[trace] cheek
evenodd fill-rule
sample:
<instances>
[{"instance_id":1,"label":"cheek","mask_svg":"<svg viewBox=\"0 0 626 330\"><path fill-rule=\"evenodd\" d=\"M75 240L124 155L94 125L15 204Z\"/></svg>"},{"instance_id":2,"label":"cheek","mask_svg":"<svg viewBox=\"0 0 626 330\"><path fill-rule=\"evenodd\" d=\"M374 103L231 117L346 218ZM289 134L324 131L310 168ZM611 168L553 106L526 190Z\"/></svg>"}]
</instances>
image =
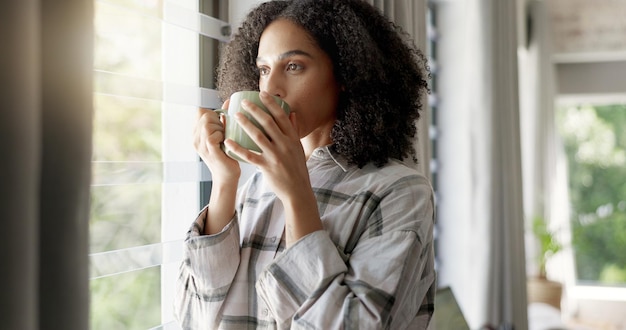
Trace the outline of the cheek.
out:
<instances>
[{"instance_id":1,"label":"cheek","mask_svg":"<svg viewBox=\"0 0 626 330\"><path fill-rule=\"evenodd\" d=\"M295 97L293 100L294 104L293 108L297 109L298 113L297 117L300 134L307 134L312 130L322 125L326 126L330 120L334 123L338 101L338 95L339 91L333 79L326 76L321 79L317 79L312 82L308 80L304 83L298 83L291 85L290 94Z\"/></svg>"},{"instance_id":2,"label":"cheek","mask_svg":"<svg viewBox=\"0 0 626 330\"><path fill-rule=\"evenodd\" d=\"M327 121L330 117L334 118L338 104L338 95L337 91L333 89L332 84L330 84L323 88L320 93L314 96L313 99L316 105L318 116Z\"/></svg>"},{"instance_id":3,"label":"cheek","mask_svg":"<svg viewBox=\"0 0 626 330\"><path fill-rule=\"evenodd\" d=\"M310 102L316 105L316 107L331 108L335 108L337 104L338 94L334 87L334 83L330 81L327 82L310 86L305 92L305 98Z\"/></svg>"}]
</instances>

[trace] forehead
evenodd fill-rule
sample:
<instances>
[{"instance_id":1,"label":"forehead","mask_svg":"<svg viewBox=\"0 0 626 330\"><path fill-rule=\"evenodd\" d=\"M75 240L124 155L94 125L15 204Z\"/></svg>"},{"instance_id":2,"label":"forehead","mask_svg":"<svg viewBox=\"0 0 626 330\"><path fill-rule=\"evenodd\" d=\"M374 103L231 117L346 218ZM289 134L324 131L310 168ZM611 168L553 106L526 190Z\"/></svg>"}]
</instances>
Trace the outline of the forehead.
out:
<instances>
[{"instance_id":1,"label":"forehead","mask_svg":"<svg viewBox=\"0 0 626 330\"><path fill-rule=\"evenodd\" d=\"M260 57L269 56L273 54L281 54L288 51L296 50L302 50L312 54L323 52L318 46L310 33L300 26L286 19L277 19L266 27L262 34L260 39L258 53Z\"/></svg>"}]
</instances>

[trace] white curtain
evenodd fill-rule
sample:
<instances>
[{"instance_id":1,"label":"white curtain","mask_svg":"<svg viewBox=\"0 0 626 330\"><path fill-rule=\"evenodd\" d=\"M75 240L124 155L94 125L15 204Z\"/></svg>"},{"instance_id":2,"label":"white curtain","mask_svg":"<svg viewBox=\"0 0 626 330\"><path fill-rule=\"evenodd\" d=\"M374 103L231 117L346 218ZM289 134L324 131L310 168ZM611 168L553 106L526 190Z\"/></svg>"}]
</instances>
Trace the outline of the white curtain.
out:
<instances>
[{"instance_id":1,"label":"white curtain","mask_svg":"<svg viewBox=\"0 0 626 330\"><path fill-rule=\"evenodd\" d=\"M569 207L567 161L564 149L556 130L555 119L555 98L557 94L556 68L552 60L554 47L551 28L549 8L543 0L533 0L528 3L527 11L530 24L527 47L520 52L520 95L524 184L524 209L528 229L533 216L541 216L546 220L550 229L557 234L557 238L564 244L564 251L548 261L547 269L549 278L564 283L567 287L575 283L574 261L570 243L571 237ZM535 276L539 273L536 259L538 245L529 229L527 234L527 272L529 276ZM567 307L567 301L563 301L563 307Z\"/></svg>"},{"instance_id":2,"label":"white curtain","mask_svg":"<svg viewBox=\"0 0 626 330\"><path fill-rule=\"evenodd\" d=\"M528 14L529 24L527 47L520 51L520 98L522 137L522 145L524 180L524 212L526 216L527 228L530 227L533 217L540 216L550 221L551 217L550 206L552 205L554 181L556 177L555 167L554 112L555 80L554 66L551 61L552 55L552 47L550 39L549 21L543 1L531 1L528 5ZM528 243L527 268L529 276L536 275L538 271L535 258L536 249L531 232L529 232Z\"/></svg>"},{"instance_id":3,"label":"white curtain","mask_svg":"<svg viewBox=\"0 0 626 330\"><path fill-rule=\"evenodd\" d=\"M22 0L0 2L0 38L3 48L0 57L0 153L0 206L2 221L0 232L0 262L2 269L0 276L0 327L4 329L32 330L37 329L56 329L83 330L89 327L89 295L87 251L88 233L92 103L92 57L93 5L91 1L75 0Z\"/></svg>"},{"instance_id":4,"label":"white curtain","mask_svg":"<svg viewBox=\"0 0 626 330\"><path fill-rule=\"evenodd\" d=\"M405 30L413 40L416 46L426 55L427 39L426 34L427 24L426 20L427 4L427 0L368 0L366 1L381 10L387 17ZM417 137L415 143L418 162L415 167L427 177L430 177L429 159L431 155L429 134L430 116L430 111L426 98L422 103L425 107L417 124Z\"/></svg>"},{"instance_id":5,"label":"white curtain","mask_svg":"<svg viewBox=\"0 0 626 330\"><path fill-rule=\"evenodd\" d=\"M437 118L438 128L439 171L438 190L438 225L437 246L439 285L451 287L458 300L471 329L486 326L512 326L518 329L527 329L526 285L519 111L518 100L517 27L516 2L512 0L467 0L463 1L434 1L437 33L438 86L439 106Z\"/></svg>"}]
</instances>

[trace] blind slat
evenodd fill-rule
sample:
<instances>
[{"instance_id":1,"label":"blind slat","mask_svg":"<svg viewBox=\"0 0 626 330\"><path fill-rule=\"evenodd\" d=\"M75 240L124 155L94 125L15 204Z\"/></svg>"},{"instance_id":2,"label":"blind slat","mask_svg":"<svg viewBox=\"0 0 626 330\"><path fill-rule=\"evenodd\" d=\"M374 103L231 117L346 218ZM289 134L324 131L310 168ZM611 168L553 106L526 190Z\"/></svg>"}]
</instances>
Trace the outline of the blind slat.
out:
<instances>
[{"instance_id":1,"label":"blind slat","mask_svg":"<svg viewBox=\"0 0 626 330\"><path fill-rule=\"evenodd\" d=\"M181 328L177 323L173 322L167 322L169 323L162 324L153 328L149 329L150 330L181 330Z\"/></svg>"},{"instance_id":2,"label":"blind slat","mask_svg":"<svg viewBox=\"0 0 626 330\"><path fill-rule=\"evenodd\" d=\"M90 254L90 278L95 279L147 268L180 261L183 257L182 240L173 241L134 247L130 248Z\"/></svg>"},{"instance_id":3,"label":"blind slat","mask_svg":"<svg viewBox=\"0 0 626 330\"><path fill-rule=\"evenodd\" d=\"M198 33L207 37L226 42L230 39L230 25L227 23L218 19L181 7L167 1L164 5L164 22L173 24Z\"/></svg>"},{"instance_id":4,"label":"blind slat","mask_svg":"<svg viewBox=\"0 0 626 330\"><path fill-rule=\"evenodd\" d=\"M144 7L132 7L114 2L116 1L97 0L96 3L102 5L113 7L121 11L132 14L133 16L149 18L167 24L175 25L207 37L226 42L230 37L231 26L226 22L189 9L181 6L171 1L164 1L162 10L158 10L152 6Z\"/></svg>"},{"instance_id":5,"label":"blind slat","mask_svg":"<svg viewBox=\"0 0 626 330\"><path fill-rule=\"evenodd\" d=\"M94 70L94 92L107 95L112 95L152 100L175 104L215 109L221 106L217 90L193 86L177 84L137 77L99 70ZM141 88L136 88L136 86L141 86Z\"/></svg>"},{"instance_id":6,"label":"blind slat","mask_svg":"<svg viewBox=\"0 0 626 330\"><path fill-rule=\"evenodd\" d=\"M121 161L117 162L111 161L96 161L92 162L93 169L92 186L144 184L174 183L195 182L207 182L211 181L211 174L207 167L201 161L177 162L143 162Z\"/></svg>"}]
</instances>

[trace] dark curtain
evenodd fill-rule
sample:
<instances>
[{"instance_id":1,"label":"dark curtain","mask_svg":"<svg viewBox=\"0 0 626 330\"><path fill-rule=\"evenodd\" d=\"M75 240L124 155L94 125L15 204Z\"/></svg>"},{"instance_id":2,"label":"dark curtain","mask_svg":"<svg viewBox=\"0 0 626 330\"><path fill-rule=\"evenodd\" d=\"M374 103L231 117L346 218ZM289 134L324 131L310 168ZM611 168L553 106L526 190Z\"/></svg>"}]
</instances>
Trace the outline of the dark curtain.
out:
<instances>
[{"instance_id":1,"label":"dark curtain","mask_svg":"<svg viewBox=\"0 0 626 330\"><path fill-rule=\"evenodd\" d=\"M92 110L93 1L80 0L18 0L0 2L0 148L0 210L2 217L0 236L0 327L4 329L89 329L88 235Z\"/></svg>"}]
</instances>

